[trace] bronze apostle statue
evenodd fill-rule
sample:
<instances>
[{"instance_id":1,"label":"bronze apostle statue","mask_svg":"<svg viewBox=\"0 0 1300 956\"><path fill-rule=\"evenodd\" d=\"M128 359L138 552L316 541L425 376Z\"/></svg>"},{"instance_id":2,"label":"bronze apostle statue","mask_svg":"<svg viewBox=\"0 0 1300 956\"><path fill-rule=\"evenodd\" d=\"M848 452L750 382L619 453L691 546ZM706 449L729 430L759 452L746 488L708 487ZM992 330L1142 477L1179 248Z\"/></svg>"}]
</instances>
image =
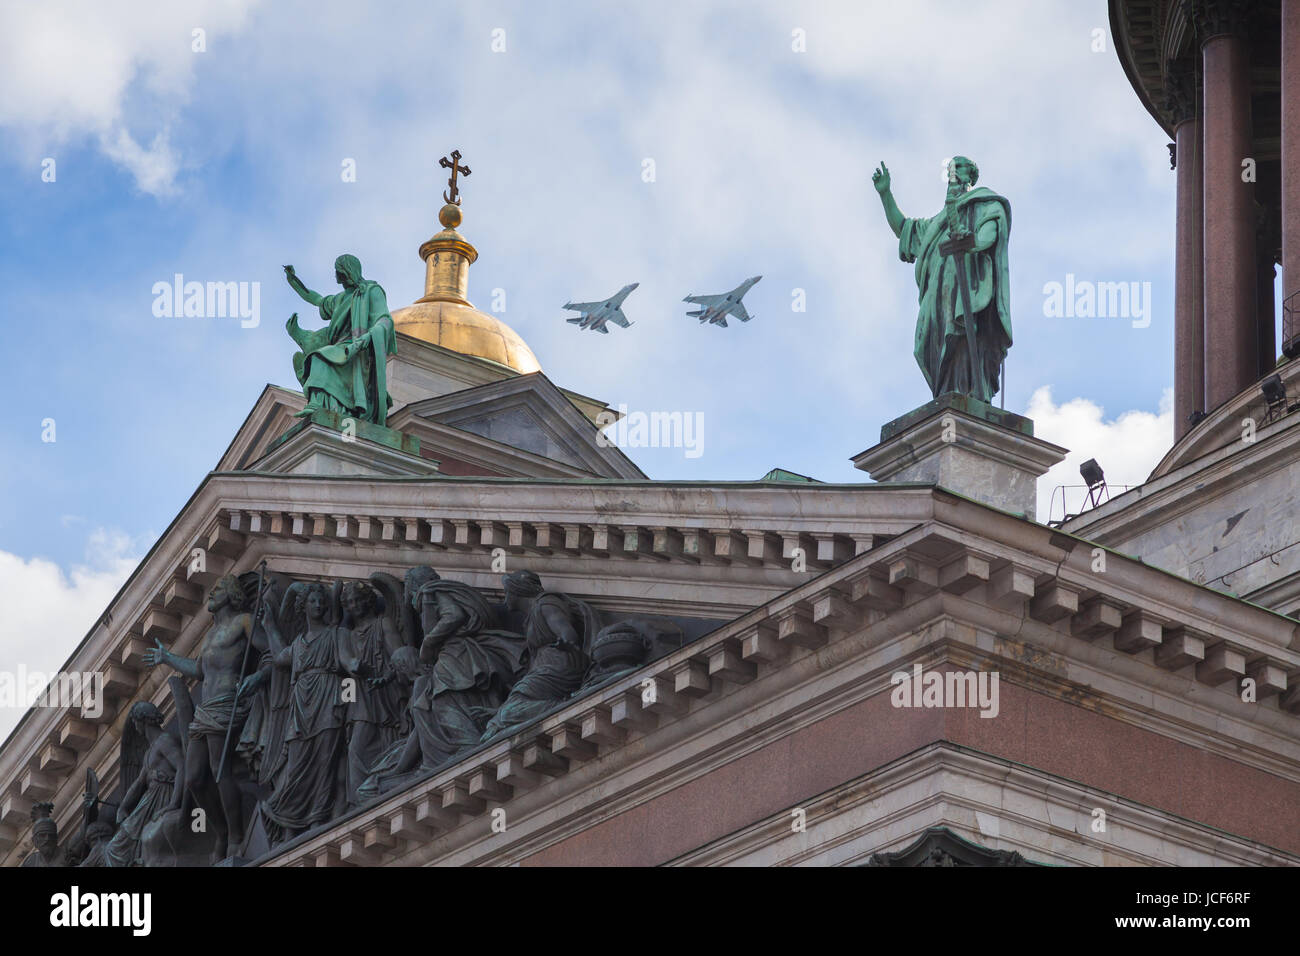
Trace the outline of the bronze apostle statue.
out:
<instances>
[{"instance_id":1,"label":"bronze apostle statue","mask_svg":"<svg viewBox=\"0 0 1300 956\"><path fill-rule=\"evenodd\" d=\"M913 353L935 397L953 391L987 402L1001 389L1001 367L1011 343L1010 294L1007 250L1011 216L1008 200L984 187L976 187L980 172L974 161L957 155L948 162L948 183L944 208L932 218L905 218L893 197L889 172L883 161L871 177L882 202L888 224L898 238L899 258L915 265L919 305Z\"/></svg>"},{"instance_id":2,"label":"bronze apostle statue","mask_svg":"<svg viewBox=\"0 0 1300 956\"><path fill-rule=\"evenodd\" d=\"M396 351L395 329L382 286L363 277L359 260L348 253L335 259L335 276L343 291L326 296L307 288L297 276L292 264L284 267L287 281L298 295L318 310L327 327L308 332L299 327L296 313L286 322L287 331L301 350L293 358L295 372L308 402L298 417L310 416L315 410L325 410L372 424L385 425L391 401L387 388L386 357Z\"/></svg>"}]
</instances>

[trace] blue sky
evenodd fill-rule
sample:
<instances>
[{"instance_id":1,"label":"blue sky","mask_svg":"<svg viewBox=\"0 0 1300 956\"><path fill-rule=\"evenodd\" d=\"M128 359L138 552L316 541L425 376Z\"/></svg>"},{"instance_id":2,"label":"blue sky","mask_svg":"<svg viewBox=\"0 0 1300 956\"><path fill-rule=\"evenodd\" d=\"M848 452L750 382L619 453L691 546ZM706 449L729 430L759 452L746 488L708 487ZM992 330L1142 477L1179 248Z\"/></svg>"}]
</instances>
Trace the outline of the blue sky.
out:
<instances>
[{"instance_id":1,"label":"blue sky","mask_svg":"<svg viewBox=\"0 0 1300 956\"><path fill-rule=\"evenodd\" d=\"M0 422L0 567L14 594L53 593L67 606L67 621L38 620L69 648L216 461L266 383L294 386L284 318L304 308L284 284L280 265L292 262L310 286L329 292L335 255L354 252L397 309L423 292L418 245L435 232L445 175L436 160L456 147L474 171L463 187L464 234L481 252L470 274L470 298L482 309L504 288L507 321L527 340L556 384L634 409L702 412L705 453L693 459L673 449L630 452L652 478L755 479L775 465L836 482L866 480L847 459L876 442L880 426L931 397L911 355L916 291L869 180L883 158L905 214L932 216L943 204L942 160L958 152L978 161L982 184L1010 198L1013 347L1008 360L1007 409L1035 412L1039 435L1101 459L1113 481L1140 481L1171 440L1167 390L1171 388L1174 182L1163 135L1129 88L1111 44L1104 2L866 3L449 4L420 3L274 3L0 4L0 281L5 285L10 409ZM261 322L154 317L152 286L180 272L189 280L261 282ZM1151 282L1152 321L1045 317L1043 285L1070 275L1096 281ZM685 316L685 294L724 291L754 273L765 277L746 297L754 322L702 328ZM599 337L565 324L564 301L601 298L633 280L641 283L624 307L636 326ZM56 442L41 442L44 419L56 420ZM807 312L791 311L794 289L805 290ZM43 159L55 159L56 181L42 182ZM355 183L340 176L344 160L356 161ZM645 159L655 160L655 182L642 181ZM205 51L193 51L193 29L204 29Z\"/></svg>"}]
</instances>

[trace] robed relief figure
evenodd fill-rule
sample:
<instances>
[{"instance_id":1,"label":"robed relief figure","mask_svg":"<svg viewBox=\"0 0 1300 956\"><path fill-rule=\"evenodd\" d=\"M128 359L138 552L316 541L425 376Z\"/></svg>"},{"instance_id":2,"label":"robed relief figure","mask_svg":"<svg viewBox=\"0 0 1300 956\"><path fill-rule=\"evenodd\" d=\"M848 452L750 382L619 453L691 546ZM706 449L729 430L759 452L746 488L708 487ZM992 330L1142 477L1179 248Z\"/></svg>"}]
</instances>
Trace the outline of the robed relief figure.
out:
<instances>
[{"instance_id":1,"label":"robed relief figure","mask_svg":"<svg viewBox=\"0 0 1300 956\"><path fill-rule=\"evenodd\" d=\"M123 730L120 763L121 776L125 789L116 817L118 825L104 849L105 865L123 867L140 864L142 835L146 826L160 817L171 805L178 777L184 770L184 748L176 728L164 729L162 713L151 701L139 701L132 706Z\"/></svg>"},{"instance_id":2,"label":"robed relief figure","mask_svg":"<svg viewBox=\"0 0 1300 956\"><path fill-rule=\"evenodd\" d=\"M345 621L351 629L358 668L369 676L358 682L347 708L346 760L347 798L350 806L358 801L358 790L369 774L370 768L399 737L403 720L404 703L401 699L401 683L394 668L391 655L402 648L418 653L403 641L396 613L386 613L388 603L370 583L354 581L345 584L342 593Z\"/></svg>"},{"instance_id":3,"label":"robed relief figure","mask_svg":"<svg viewBox=\"0 0 1300 956\"><path fill-rule=\"evenodd\" d=\"M284 743L285 765L276 790L261 806L273 845L338 816L346 806L345 767L345 731L349 694L345 693L344 679L352 678L352 686L369 674L356 658L352 633L339 622L338 595L318 582L295 582L287 592L300 602L306 623L305 629L286 643L265 601L261 606L261 624L265 628L275 666L291 669L290 705Z\"/></svg>"},{"instance_id":4,"label":"robed relief figure","mask_svg":"<svg viewBox=\"0 0 1300 956\"><path fill-rule=\"evenodd\" d=\"M1001 389L1001 367L1012 341L1007 247L1011 222L1009 201L985 187L977 187L979 168L967 157L955 156L948 163L947 190L944 209L931 218L904 217L892 195L890 174L883 161L871 179L881 198L888 224L898 238L900 259L915 264L919 308L913 353L935 397L948 392L964 393L987 403Z\"/></svg>"},{"instance_id":5,"label":"robed relief figure","mask_svg":"<svg viewBox=\"0 0 1300 956\"><path fill-rule=\"evenodd\" d=\"M467 584L442 579L433 569L422 565L407 572L403 596L410 613L404 617L418 644L421 672L412 689L408 709L413 728L405 739L394 744L374 765L358 794L363 800L396 789L421 774L442 765L460 753L477 745L490 720L502 705L519 676L527 652L523 635L499 627L498 615L479 592Z\"/></svg>"},{"instance_id":6,"label":"robed relief figure","mask_svg":"<svg viewBox=\"0 0 1300 956\"><path fill-rule=\"evenodd\" d=\"M559 592L545 589L538 575L525 569L503 577L505 617L512 622L516 621L525 638L525 654L521 659L522 675L484 730L483 741L523 725L566 699L579 688L590 665L588 650L600 626L599 614L587 603Z\"/></svg>"},{"instance_id":7,"label":"robed relief figure","mask_svg":"<svg viewBox=\"0 0 1300 956\"><path fill-rule=\"evenodd\" d=\"M396 351L395 329L382 287L376 282L363 278L359 259L346 253L335 260L335 275L343 291L326 297L305 287L291 264L284 267L287 280L298 296L317 307L327 327L309 332L300 328L296 312L285 324L289 334L302 350L293 356L295 372L308 402L298 417L308 416L317 410L325 410L373 424L385 425L391 401L386 382L386 357Z\"/></svg>"}]
</instances>

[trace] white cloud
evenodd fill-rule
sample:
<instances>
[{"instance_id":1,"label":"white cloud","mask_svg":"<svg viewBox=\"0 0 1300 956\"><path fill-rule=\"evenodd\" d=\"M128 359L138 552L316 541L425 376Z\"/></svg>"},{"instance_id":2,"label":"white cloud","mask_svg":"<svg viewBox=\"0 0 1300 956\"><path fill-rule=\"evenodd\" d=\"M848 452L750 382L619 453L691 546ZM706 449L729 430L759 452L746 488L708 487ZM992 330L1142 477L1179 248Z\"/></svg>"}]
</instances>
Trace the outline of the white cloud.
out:
<instances>
[{"instance_id":1,"label":"white cloud","mask_svg":"<svg viewBox=\"0 0 1300 956\"><path fill-rule=\"evenodd\" d=\"M139 190L160 196L172 192L180 161L168 145L168 128L174 113L187 99L202 54L193 50L195 29L203 29L205 46L240 28L254 0L202 0L181 4L163 0L115 4L78 0L35 3L5 0L0 11L0 124L23 132L28 150L44 157L65 144L87 139L96 143L104 154L132 173ZM147 130L148 147L141 146L132 130Z\"/></svg>"},{"instance_id":2,"label":"white cloud","mask_svg":"<svg viewBox=\"0 0 1300 956\"><path fill-rule=\"evenodd\" d=\"M1094 457L1103 470L1112 494L1118 493L1121 486L1142 484L1173 442L1173 389L1164 389L1157 414L1142 410L1125 411L1112 421L1104 420L1104 408L1085 398L1077 397L1060 404L1053 403L1050 386L1043 386L1032 394L1026 415L1034 420L1036 437L1070 449L1066 459L1038 480L1038 516L1040 521L1062 517L1061 486L1065 486L1066 503L1072 513L1078 513L1085 498L1079 467L1082 462ZM1057 498L1054 511L1050 511L1054 492Z\"/></svg>"},{"instance_id":3,"label":"white cloud","mask_svg":"<svg viewBox=\"0 0 1300 956\"><path fill-rule=\"evenodd\" d=\"M88 537L84 563L72 567L68 573L51 561L0 551L0 606L6 610L0 617L0 668L9 673L57 672L105 609L140 560L141 542L121 532L98 528ZM26 711L26 707L0 706L0 740L7 736Z\"/></svg>"},{"instance_id":4,"label":"white cloud","mask_svg":"<svg viewBox=\"0 0 1300 956\"><path fill-rule=\"evenodd\" d=\"M130 171L142 191L153 195L162 196L175 192L174 180L178 169L178 158L168 144L168 132L164 130L156 135L148 148L141 147L125 128L117 127L115 135L107 133L100 136L100 149L109 157Z\"/></svg>"}]
</instances>

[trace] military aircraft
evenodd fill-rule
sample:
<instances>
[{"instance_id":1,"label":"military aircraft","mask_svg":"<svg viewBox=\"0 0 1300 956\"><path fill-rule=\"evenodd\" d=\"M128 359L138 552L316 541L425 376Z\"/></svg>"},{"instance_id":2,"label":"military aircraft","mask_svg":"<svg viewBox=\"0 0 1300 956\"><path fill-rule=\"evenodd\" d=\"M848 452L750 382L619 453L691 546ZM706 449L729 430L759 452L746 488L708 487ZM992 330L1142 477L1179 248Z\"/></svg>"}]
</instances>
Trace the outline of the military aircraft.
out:
<instances>
[{"instance_id":1,"label":"military aircraft","mask_svg":"<svg viewBox=\"0 0 1300 956\"><path fill-rule=\"evenodd\" d=\"M726 294L688 296L682 301L700 305L700 309L688 312L688 316L699 318L701 324L707 322L727 327L726 317L730 314L744 322L748 322L752 318L743 305L741 301L750 288L760 280L762 276L756 276L748 279Z\"/></svg>"},{"instance_id":2,"label":"military aircraft","mask_svg":"<svg viewBox=\"0 0 1300 956\"><path fill-rule=\"evenodd\" d=\"M631 324L622 311L621 306L626 297L638 287L639 283L633 283L625 286L607 300L601 302L565 303L563 309L578 311L582 315L565 319L568 323L577 325L582 329L592 329L607 334L609 330L605 324L611 321L621 327L628 328Z\"/></svg>"}]
</instances>

